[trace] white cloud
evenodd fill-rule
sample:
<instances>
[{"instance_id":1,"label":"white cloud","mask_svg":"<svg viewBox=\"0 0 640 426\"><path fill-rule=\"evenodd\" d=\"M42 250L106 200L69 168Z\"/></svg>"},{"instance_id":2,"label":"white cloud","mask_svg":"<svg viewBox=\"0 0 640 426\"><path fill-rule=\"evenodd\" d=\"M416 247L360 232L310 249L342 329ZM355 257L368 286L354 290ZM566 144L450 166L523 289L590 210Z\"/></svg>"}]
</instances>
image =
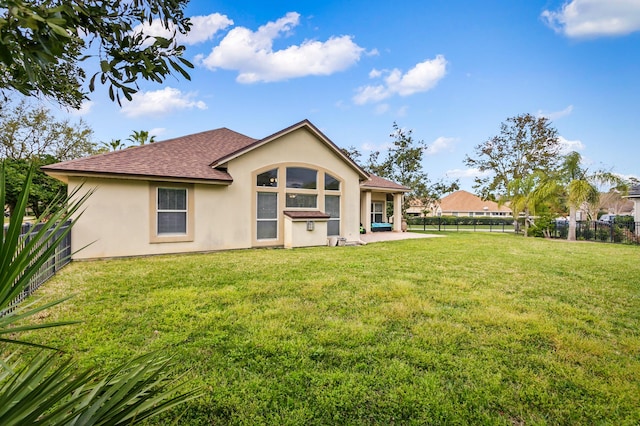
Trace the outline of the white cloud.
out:
<instances>
[{"instance_id":1,"label":"white cloud","mask_svg":"<svg viewBox=\"0 0 640 426\"><path fill-rule=\"evenodd\" d=\"M84 100L81 105L79 109L69 109L69 113L72 115L77 116L83 116L88 114L92 111L91 110L95 104L93 101L85 100Z\"/></svg>"},{"instance_id":2,"label":"white cloud","mask_svg":"<svg viewBox=\"0 0 640 426\"><path fill-rule=\"evenodd\" d=\"M166 128L153 128L149 131L149 135L159 137L166 132Z\"/></svg>"},{"instance_id":3,"label":"white cloud","mask_svg":"<svg viewBox=\"0 0 640 426\"><path fill-rule=\"evenodd\" d=\"M447 151L449 152L453 151L453 146L457 140L456 138L444 137L441 136L436 139L429 145L425 155L434 155L443 152Z\"/></svg>"},{"instance_id":4,"label":"white cloud","mask_svg":"<svg viewBox=\"0 0 640 426\"><path fill-rule=\"evenodd\" d=\"M541 17L548 25L557 32L572 38L582 38L604 36L621 36L640 30L640 2L636 0L572 0L563 4L562 8L557 11L544 10Z\"/></svg>"},{"instance_id":5,"label":"white cloud","mask_svg":"<svg viewBox=\"0 0 640 426\"><path fill-rule=\"evenodd\" d=\"M469 169L454 169L446 171L445 175L450 178L470 179L471 178L487 176L491 175L490 171L481 172L478 168L471 168Z\"/></svg>"},{"instance_id":6,"label":"white cloud","mask_svg":"<svg viewBox=\"0 0 640 426\"><path fill-rule=\"evenodd\" d=\"M233 24L233 21L226 16L218 13L214 13L206 16L195 16L190 18L192 26L188 34L176 33L176 42L179 44L192 45L204 42L212 39L215 34ZM159 20L155 20L151 25L147 23L136 26L133 31L138 32L142 31L146 35L163 37L168 38L172 36L175 30L173 24L168 28L164 27L163 23Z\"/></svg>"},{"instance_id":7,"label":"white cloud","mask_svg":"<svg viewBox=\"0 0 640 426\"><path fill-rule=\"evenodd\" d=\"M194 100L196 93L183 93L179 90L171 87L167 87L158 91L140 92L134 94L131 102L123 104L121 112L128 117L153 116L159 116L168 114L178 110L191 109L195 108L203 110L207 108L206 104L201 101Z\"/></svg>"},{"instance_id":8,"label":"white cloud","mask_svg":"<svg viewBox=\"0 0 640 426\"><path fill-rule=\"evenodd\" d=\"M583 143L579 140L571 141L559 135L560 148L561 146L560 151L561 155L565 155L571 152L576 151L580 151L585 148Z\"/></svg>"},{"instance_id":9,"label":"white cloud","mask_svg":"<svg viewBox=\"0 0 640 426\"><path fill-rule=\"evenodd\" d=\"M207 57L202 60L202 64L212 70L219 68L240 71L236 81L243 83L271 82L312 75L328 75L347 69L358 61L365 50L353 42L350 36L331 37L326 41L307 40L299 45L293 45L281 50L273 50L273 43L276 38L290 33L293 28L299 24L299 14L292 11L282 18L262 26L255 32L243 27L237 27L229 31L219 45L215 47Z\"/></svg>"},{"instance_id":10,"label":"white cloud","mask_svg":"<svg viewBox=\"0 0 640 426\"><path fill-rule=\"evenodd\" d=\"M387 112L389 109L390 108L389 104L383 103L382 104L378 104L375 109L375 114L377 115L381 115Z\"/></svg>"},{"instance_id":11,"label":"white cloud","mask_svg":"<svg viewBox=\"0 0 640 426\"><path fill-rule=\"evenodd\" d=\"M369 78L377 78L382 76L382 71L376 69L372 69L369 74Z\"/></svg>"},{"instance_id":12,"label":"white cloud","mask_svg":"<svg viewBox=\"0 0 640 426\"><path fill-rule=\"evenodd\" d=\"M561 118L570 115L573 111L573 105L569 105L568 107L563 110L559 111L551 112L544 112L541 110L538 111L536 115L538 117L545 117L549 119L549 120L553 120Z\"/></svg>"},{"instance_id":13,"label":"white cloud","mask_svg":"<svg viewBox=\"0 0 640 426\"><path fill-rule=\"evenodd\" d=\"M436 58L419 63L404 74L397 68L390 71L380 71L374 70L368 75L371 77L383 77L383 84L363 86L357 89L357 93L353 98L354 103L361 105L366 103L381 101L394 95L407 96L430 90L445 76L447 61L443 55L438 55Z\"/></svg>"}]
</instances>

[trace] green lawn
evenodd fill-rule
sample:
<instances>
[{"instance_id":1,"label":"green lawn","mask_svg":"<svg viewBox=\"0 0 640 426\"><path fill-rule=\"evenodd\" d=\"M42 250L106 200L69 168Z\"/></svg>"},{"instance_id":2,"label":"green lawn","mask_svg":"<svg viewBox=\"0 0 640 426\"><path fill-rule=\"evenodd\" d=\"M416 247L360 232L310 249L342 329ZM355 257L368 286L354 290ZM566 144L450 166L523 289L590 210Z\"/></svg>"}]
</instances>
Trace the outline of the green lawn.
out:
<instances>
[{"instance_id":1,"label":"green lawn","mask_svg":"<svg viewBox=\"0 0 640 426\"><path fill-rule=\"evenodd\" d=\"M139 353L156 349L175 356L193 378L193 384L206 387L206 396L190 404L179 423L184 424L276 424L280 425L371 424L590 424L633 425L640 424L640 247L590 243L571 243L480 232L446 234L446 238L420 239L352 247L281 250L248 250L204 254L72 263L38 292L46 301L75 292L76 297L50 312L47 319L82 319L83 324L32 333L29 339L59 346L75 354L81 363L108 366Z\"/></svg>"}]
</instances>

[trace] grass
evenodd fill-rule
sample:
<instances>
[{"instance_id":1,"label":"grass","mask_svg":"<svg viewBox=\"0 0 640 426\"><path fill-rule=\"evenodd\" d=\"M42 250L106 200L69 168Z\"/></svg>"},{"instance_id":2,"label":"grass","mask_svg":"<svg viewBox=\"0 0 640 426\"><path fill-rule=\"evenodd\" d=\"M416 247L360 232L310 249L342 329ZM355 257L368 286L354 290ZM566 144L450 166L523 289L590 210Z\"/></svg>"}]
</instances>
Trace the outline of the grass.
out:
<instances>
[{"instance_id":1,"label":"grass","mask_svg":"<svg viewBox=\"0 0 640 426\"><path fill-rule=\"evenodd\" d=\"M572 424L638 425L640 414L640 247L527 239L509 234L451 233L447 237L383 243L357 247L241 251L72 263L38 292L47 301L75 292L77 296L49 313L47 319L83 319L83 324L31 334L28 339L59 346L75 354L82 364L111 365L140 353L155 349L174 356L197 384L207 387L207 396L191 403L180 419L182 424Z\"/></svg>"}]
</instances>

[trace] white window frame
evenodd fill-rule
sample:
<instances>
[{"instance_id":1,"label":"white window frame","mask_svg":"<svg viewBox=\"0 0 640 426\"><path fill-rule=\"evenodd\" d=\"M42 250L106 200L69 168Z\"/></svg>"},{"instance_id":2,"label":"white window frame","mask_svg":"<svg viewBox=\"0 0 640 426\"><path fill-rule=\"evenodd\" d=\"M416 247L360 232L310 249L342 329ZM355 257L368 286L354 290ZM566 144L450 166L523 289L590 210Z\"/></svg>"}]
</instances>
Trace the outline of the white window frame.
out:
<instances>
[{"instance_id":1,"label":"white window frame","mask_svg":"<svg viewBox=\"0 0 640 426\"><path fill-rule=\"evenodd\" d=\"M156 201L157 199L156 208L156 234L159 236L165 236L186 235L187 233L189 219L188 216L188 190L185 188L175 188L165 187L159 186L156 190ZM163 213L180 213L184 215L184 231L178 232L161 232L160 227L160 215ZM161 209L159 205L160 203L160 191L179 191L184 193L185 201L185 205L184 209Z\"/></svg>"},{"instance_id":2,"label":"white window frame","mask_svg":"<svg viewBox=\"0 0 640 426\"><path fill-rule=\"evenodd\" d=\"M384 213L385 203L381 201L373 201L371 204L371 223L383 223L384 219ZM382 221L378 222L375 221L375 217L376 215L380 215L381 220ZM380 209L381 210L377 211L376 207L380 205Z\"/></svg>"},{"instance_id":3,"label":"white window frame","mask_svg":"<svg viewBox=\"0 0 640 426\"><path fill-rule=\"evenodd\" d=\"M149 210L150 216L150 243L177 242L189 242L194 240L194 213L195 209L194 196L194 188L192 184L183 184L163 183L159 182L150 184L150 194L149 198L150 204ZM163 212L176 212L185 213L186 219L186 232L182 233L160 233L158 229L158 215ZM158 204L159 189L182 190L186 191L186 210L160 210Z\"/></svg>"},{"instance_id":4,"label":"white window frame","mask_svg":"<svg viewBox=\"0 0 640 426\"><path fill-rule=\"evenodd\" d=\"M260 191L256 191L256 208L255 212L256 226L256 240L260 242L278 240L279 236L279 208L278 191L262 191L258 190ZM276 206L275 217L271 218L258 218L258 206L259 204L258 199L261 194L273 194L276 198ZM259 238L257 228L259 222L275 222L276 226L276 233L275 237L265 238Z\"/></svg>"},{"instance_id":5,"label":"white window frame","mask_svg":"<svg viewBox=\"0 0 640 426\"><path fill-rule=\"evenodd\" d=\"M337 236L341 235L341 219L342 207L341 202L342 204L342 198L341 194L336 191L336 193L329 192L325 192L325 212L327 211L326 206L326 201L327 197L336 197L338 200L338 217L330 217L327 222L327 236ZM329 223L338 221L338 234L329 234Z\"/></svg>"}]
</instances>

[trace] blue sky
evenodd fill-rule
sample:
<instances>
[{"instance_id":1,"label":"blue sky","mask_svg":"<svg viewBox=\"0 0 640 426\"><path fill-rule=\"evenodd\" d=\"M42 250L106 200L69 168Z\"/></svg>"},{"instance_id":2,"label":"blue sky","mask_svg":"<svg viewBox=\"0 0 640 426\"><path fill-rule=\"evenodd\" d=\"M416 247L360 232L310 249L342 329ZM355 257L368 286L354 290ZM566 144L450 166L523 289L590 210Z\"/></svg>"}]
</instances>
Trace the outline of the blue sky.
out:
<instances>
[{"instance_id":1,"label":"blue sky","mask_svg":"<svg viewBox=\"0 0 640 426\"><path fill-rule=\"evenodd\" d=\"M187 45L185 57L196 64L191 81L171 77L162 85L141 82L139 94L121 107L110 102L103 88L92 94L90 102L73 115L80 116L94 129L96 140L126 139L135 130L150 130L158 141L223 126L258 139L307 118L340 147L354 146L364 154L387 147L394 122L430 146L423 164L431 180L460 179L462 188L470 190L475 172L464 167L464 155L473 153L474 146L495 135L506 118L525 113L548 116L558 130L566 149L580 152L587 167L608 169L624 176L640 176L640 162L637 155L640 124L640 0L514 0L343 1L191 1L186 11L195 23L190 34L181 41Z\"/></svg>"}]
</instances>

